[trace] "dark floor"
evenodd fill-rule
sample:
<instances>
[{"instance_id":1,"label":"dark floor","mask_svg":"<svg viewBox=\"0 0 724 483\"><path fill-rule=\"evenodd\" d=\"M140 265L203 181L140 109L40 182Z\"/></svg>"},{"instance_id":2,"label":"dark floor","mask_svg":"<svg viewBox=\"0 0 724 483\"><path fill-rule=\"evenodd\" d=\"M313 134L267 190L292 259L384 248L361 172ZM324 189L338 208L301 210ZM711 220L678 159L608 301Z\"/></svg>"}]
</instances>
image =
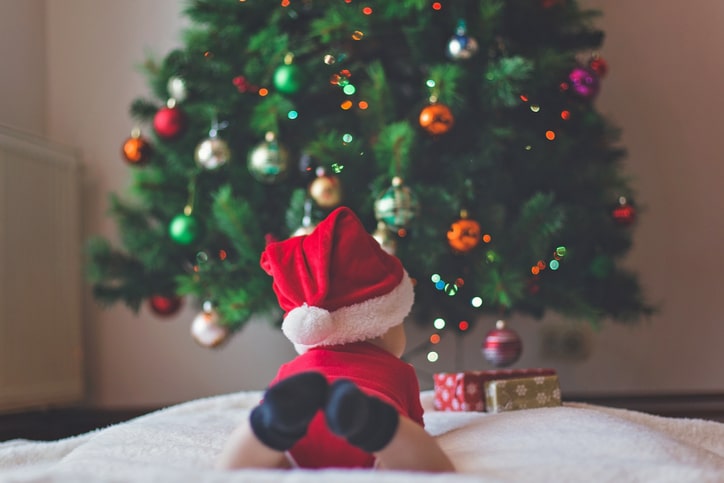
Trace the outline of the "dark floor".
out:
<instances>
[{"instance_id":1,"label":"dark floor","mask_svg":"<svg viewBox=\"0 0 724 483\"><path fill-rule=\"evenodd\" d=\"M18 413L0 414L0 442L18 438L37 440L54 440L76 435L131 419L159 408L147 408L116 410L110 410L76 407L39 410ZM610 407L634 410L667 417L707 419L724 423L724 393L716 394L629 395L625 396L581 396L571 395L563 398L568 402L582 402Z\"/></svg>"}]
</instances>

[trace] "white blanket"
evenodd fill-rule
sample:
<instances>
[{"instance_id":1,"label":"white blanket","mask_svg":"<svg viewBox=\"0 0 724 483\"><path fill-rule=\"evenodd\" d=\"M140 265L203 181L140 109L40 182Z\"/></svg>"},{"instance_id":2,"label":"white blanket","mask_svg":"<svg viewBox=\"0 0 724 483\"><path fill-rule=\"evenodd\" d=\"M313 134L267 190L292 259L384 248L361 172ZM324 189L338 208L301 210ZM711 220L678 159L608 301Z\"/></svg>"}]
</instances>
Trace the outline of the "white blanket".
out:
<instances>
[{"instance_id":1,"label":"white blanket","mask_svg":"<svg viewBox=\"0 0 724 483\"><path fill-rule=\"evenodd\" d=\"M260 392L244 392L196 400L157 411L133 420L71 438L49 442L16 440L0 443L0 482L123 482L217 482L306 483L357 482L396 483L413 481L422 483L503 482L724 482L724 424L702 420L662 418L641 413L568 402L563 407L515 411L497 414L436 412L432 408L432 393L422 393L427 430L437 438L460 472L456 474L431 475L403 472L363 470L248 470L224 472L213 469L213 463L229 433L259 400Z\"/></svg>"}]
</instances>

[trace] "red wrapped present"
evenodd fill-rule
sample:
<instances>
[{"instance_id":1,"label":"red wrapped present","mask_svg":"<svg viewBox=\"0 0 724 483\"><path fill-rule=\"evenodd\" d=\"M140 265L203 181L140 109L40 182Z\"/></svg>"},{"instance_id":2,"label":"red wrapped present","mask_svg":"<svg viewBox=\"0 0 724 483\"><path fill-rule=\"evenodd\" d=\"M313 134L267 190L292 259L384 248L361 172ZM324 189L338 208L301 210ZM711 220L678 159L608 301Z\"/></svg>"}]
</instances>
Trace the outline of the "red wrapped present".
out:
<instances>
[{"instance_id":1,"label":"red wrapped present","mask_svg":"<svg viewBox=\"0 0 724 483\"><path fill-rule=\"evenodd\" d=\"M489 381L551 375L556 375L556 370L547 368L531 368L529 369L506 369L475 371L468 371L453 373L438 373L433 375L434 385L434 408L439 411L485 411L485 383Z\"/></svg>"}]
</instances>

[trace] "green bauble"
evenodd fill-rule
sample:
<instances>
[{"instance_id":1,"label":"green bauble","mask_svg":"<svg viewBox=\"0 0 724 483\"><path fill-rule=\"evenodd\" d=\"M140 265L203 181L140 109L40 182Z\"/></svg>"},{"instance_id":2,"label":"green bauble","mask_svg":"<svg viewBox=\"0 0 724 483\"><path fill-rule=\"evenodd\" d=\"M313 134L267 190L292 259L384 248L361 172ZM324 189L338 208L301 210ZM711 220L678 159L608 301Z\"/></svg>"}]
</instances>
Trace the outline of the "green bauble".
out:
<instances>
[{"instance_id":1,"label":"green bauble","mask_svg":"<svg viewBox=\"0 0 724 483\"><path fill-rule=\"evenodd\" d=\"M279 66L274 73L273 82L277 90L285 94L294 94L298 92L302 85L302 76L300 68L293 64L284 64Z\"/></svg>"},{"instance_id":2,"label":"green bauble","mask_svg":"<svg viewBox=\"0 0 724 483\"><path fill-rule=\"evenodd\" d=\"M410 222L418 215L419 209L419 204L416 197L409 187L404 186L401 178L395 177L392 182L392 186L385 191L375 202L374 206L375 216L378 221L382 221L388 226L395 230L405 229L409 227Z\"/></svg>"},{"instance_id":3,"label":"green bauble","mask_svg":"<svg viewBox=\"0 0 724 483\"><path fill-rule=\"evenodd\" d=\"M179 214L172 219L169 225L169 235L174 242L180 245L189 245L197 241L202 237L204 229L202 224L194 215Z\"/></svg>"}]
</instances>

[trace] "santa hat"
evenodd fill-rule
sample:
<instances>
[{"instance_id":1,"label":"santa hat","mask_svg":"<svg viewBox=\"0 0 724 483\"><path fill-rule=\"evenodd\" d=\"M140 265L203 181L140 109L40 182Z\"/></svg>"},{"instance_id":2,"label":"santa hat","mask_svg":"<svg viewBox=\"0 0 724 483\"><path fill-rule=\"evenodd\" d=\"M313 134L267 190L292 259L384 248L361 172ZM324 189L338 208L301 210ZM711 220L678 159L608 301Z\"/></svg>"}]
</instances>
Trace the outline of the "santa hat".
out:
<instances>
[{"instance_id":1,"label":"santa hat","mask_svg":"<svg viewBox=\"0 0 724 483\"><path fill-rule=\"evenodd\" d=\"M273 279L273 287L281 307L285 312L282 330L300 354L315 346L336 345L366 340L383 335L388 329L401 323L412 307L414 296L412 284L399 259L385 252L349 208L339 207L319 223L312 233L268 244L261 257L260 265Z\"/></svg>"}]
</instances>

